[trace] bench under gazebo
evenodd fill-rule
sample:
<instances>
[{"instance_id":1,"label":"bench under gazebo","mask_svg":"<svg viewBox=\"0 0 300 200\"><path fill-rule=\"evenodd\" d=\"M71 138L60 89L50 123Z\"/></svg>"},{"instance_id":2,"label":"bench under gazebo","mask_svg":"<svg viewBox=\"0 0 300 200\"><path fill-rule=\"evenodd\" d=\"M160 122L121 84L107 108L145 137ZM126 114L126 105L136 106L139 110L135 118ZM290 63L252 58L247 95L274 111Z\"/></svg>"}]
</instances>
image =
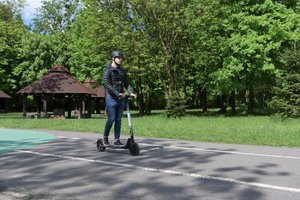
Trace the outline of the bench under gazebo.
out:
<instances>
[{"instance_id":1,"label":"bench under gazebo","mask_svg":"<svg viewBox=\"0 0 300 200\"><path fill-rule=\"evenodd\" d=\"M76 107L76 114L79 119L83 117L87 118L91 117L91 100L92 96L96 95L94 90L86 86L72 76L69 71L61 66L55 66L48 70L47 74L43 76L40 80L35 81L29 85L17 92L17 94L21 94L23 98L23 117L27 117L27 99L28 95L33 95L35 99L36 105L37 110L36 111L37 118L42 117L48 117L48 104L51 104L52 106L53 115L58 115L56 116L64 115L65 110L69 111L67 117L71 119L72 106ZM43 109L43 114L40 113Z\"/></svg>"}]
</instances>

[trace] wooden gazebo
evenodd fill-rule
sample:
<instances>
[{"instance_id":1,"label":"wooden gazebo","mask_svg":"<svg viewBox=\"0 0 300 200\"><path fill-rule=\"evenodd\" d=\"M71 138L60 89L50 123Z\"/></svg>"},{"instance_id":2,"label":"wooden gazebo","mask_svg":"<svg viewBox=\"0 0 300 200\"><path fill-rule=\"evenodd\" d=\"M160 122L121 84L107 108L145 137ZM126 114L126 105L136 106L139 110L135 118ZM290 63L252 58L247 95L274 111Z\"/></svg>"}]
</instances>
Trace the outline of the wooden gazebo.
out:
<instances>
[{"instance_id":1,"label":"wooden gazebo","mask_svg":"<svg viewBox=\"0 0 300 200\"><path fill-rule=\"evenodd\" d=\"M47 74L43 76L40 80L35 81L29 85L17 92L17 94L22 94L23 98L23 116L26 117L27 109L27 95L34 95L36 101L37 109L37 113L40 117L42 107L44 115L43 116L47 117L48 103L52 103L53 105L53 114L59 113L64 114L64 109L68 110L68 118L71 118L72 102L75 102L78 118L81 118L83 115L83 111L85 111L84 116L89 118L91 115L91 111L90 104L92 95L96 95L95 91L81 83L73 77L71 75L68 70L60 66L55 66L49 69ZM59 99L61 103L52 102Z\"/></svg>"},{"instance_id":2,"label":"wooden gazebo","mask_svg":"<svg viewBox=\"0 0 300 200\"><path fill-rule=\"evenodd\" d=\"M11 97L4 92L5 91L0 90L0 112L2 112L6 111L6 99L10 99Z\"/></svg>"}]
</instances>

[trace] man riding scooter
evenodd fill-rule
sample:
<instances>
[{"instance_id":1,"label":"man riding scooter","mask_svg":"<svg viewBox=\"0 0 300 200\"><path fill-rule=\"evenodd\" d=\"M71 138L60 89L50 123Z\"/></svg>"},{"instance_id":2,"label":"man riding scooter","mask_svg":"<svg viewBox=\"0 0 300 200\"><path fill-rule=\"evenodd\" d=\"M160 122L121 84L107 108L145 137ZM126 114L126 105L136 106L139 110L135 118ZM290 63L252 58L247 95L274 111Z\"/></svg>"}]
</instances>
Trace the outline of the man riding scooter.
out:
<instances>
[{"instance_id":1,"label":"man riding scooter","mask_svg":"<svg viewBox=\"0 0 300 200\"><path fill-rule=\"evenodd\" d=\"M121 120L123 113L125 105L125 90L129 91L128 92L129 96L136 98L136 96L133 92L131 85L129 83L127 74L126 70L122 66L123 57L123 53L117 50L111 52L111 56L112 60L105 68L103 72L103 77L105 92L105 101L106 105L107 119L104 130L103 137L103 144L108 147L109 143L109 134L113 124L114 124L114 145L122 146L123 144L120 139L121 124Z\"/></svg>"}]
</instances>

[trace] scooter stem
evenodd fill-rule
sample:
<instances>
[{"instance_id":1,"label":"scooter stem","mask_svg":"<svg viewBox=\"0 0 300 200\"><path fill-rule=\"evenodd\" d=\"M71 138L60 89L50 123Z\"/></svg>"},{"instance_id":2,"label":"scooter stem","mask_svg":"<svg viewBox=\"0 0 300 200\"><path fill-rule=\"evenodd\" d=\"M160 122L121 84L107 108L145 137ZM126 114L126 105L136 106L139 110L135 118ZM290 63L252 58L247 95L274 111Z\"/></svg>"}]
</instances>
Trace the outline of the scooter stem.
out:
<instances>
[{"instance_id":1,"label":"scooter stem","mask_svg":"<svg viewBox=\"0 0 300 200\"><path fill-rule=\"evenodd\" d=\"M133 139L134 139L133 128L131 120L130 110L129 105L128 99L126 99L126 103L127 115L128 123L130 130L130 138Z\"/></svg>"}]
</instances>

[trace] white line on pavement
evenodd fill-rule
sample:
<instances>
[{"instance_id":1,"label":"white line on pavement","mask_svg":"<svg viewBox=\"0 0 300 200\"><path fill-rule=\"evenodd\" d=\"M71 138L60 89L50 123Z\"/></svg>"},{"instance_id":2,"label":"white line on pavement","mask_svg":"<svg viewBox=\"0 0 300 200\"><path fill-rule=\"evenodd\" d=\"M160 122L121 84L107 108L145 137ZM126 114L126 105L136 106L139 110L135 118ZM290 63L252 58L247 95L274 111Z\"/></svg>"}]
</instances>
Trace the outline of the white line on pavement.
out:
<instances>
[{"instance_id":1,"label":"white line on pavement","mask_svg":"<svg viewBox=\"0 0 300 200\"><path fill-rule=\"evenodd\" d=\"M292 188L279 186L260 183L254 182L247 182L229 178L225 178L206 175L203 175L194 173L190 173L178 171L161 169L157 168L152 168L142 167L130 164L115 163L113 162L97 160L81 158L69 156L67 156L55 154L42 153L31 151L16 150L16 152L23 153L32 154L41 156L54 157L65 159L81 161L90 162L92 162L104 164L111 165L128 168L135 169L143 170L147 171L163 173L167 174L178 175L203 179L214 180L225 182L228 182L240 184L244 185L270 189L284 191L289 192L300 193L300 189L296 188Z\"/></svg>"},{"instance_id":2,"label":"white line on pavement","mask_svg":"<svg viewBox=\"0 0 300 200\"><path fill-rule=\"evenodd\" d=\"M231 151L221 150L212 150L208 149L194 148L187 147L171 146L165 146L165 148L181 149L190 150L204 151L209 152L223 153L230 154L235 154L244 155L255 156L268 157L279 158L296 159L300 160L300 157L290 156L277 155L267 154L248 153L246 152Z\"/></svg>"},{"instance_id":3,"label":"white line on pavement","mask_svg":"<svg viewBox=\"0 0 300 200\"><path fill-rule=\"evenodd\" d=\"M300 157L290 156L277 155L271 154L263 154L251 153L235 151L217 150L206 149L191 147L186 147L174 146L170 145L170 146L167 145L162 148L167 149L180 149L187 150L200 151L213 152L217 153L232 154L246 155L253 156L269 157L278 158L296 159L300 160ZM139 143L140 145L149 146L153 146L153 145L145 143Z\"/></svg>"}]
</instances>

